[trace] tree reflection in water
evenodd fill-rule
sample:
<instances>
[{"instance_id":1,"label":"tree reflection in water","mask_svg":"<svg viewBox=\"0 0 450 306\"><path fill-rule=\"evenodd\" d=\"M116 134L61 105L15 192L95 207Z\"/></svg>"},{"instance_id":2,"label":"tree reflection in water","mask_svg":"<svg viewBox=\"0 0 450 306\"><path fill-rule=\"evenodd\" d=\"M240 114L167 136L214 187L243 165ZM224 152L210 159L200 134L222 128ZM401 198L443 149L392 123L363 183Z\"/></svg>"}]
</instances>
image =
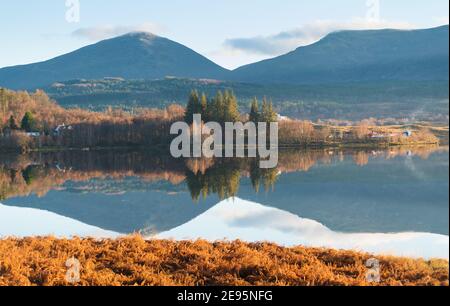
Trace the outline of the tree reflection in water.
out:
<instances>
[{"instance_id":1,"label":"tree reflection in water","mask_svg":"<svg viewBox=\"0 0 450 306\"><path fill-rule=\"evenodd\" d=\"M212 194L217 195L220 199L224 199L236 196L239 190L240 182L242 176L250 176L253 187L259 193L261 183L266 191L268 191L273 188L277 179L279 171L277 168L269 169L260 169L258 160L254 159L250 160L242 159L224 159L216 161L210 168L200 171L186 170L186 182L191 194L193 200L198 201L201 197L206 198Z\"/></svg>"},{"instance_id":2,"label":"tree reflection in water","mask_svg":"<svg viewBox=\"0 0 450 306\"><path fill-rule=\"evenodd\" d=\"M354 150L344 149L297 150L280 151L278 167L273 169L260 169L258 159L174 159L167 155L160 152L144 151L96 151L86 152L74 151L37 153L26 155L0 155L0 200L33 194L43 196L50 191L60 188L68 181L92 184L92 180L112 179L118 181L128 177L138 177L141 181L150 183L162 181L175 185L185 183L195 201L215 194L221 199L237 196L242 177L249 178L256 193L262 190L268 192L274 188L280 173L299 172L304 172L308 171L317 164L339 163L349 159L362 168L376 158L390 159L399 156L416 156L425 160L434 152L448 152L448 147L426 146L424 147L400 147L376 150L370 149Z\"/></svg>"}]
</instances>

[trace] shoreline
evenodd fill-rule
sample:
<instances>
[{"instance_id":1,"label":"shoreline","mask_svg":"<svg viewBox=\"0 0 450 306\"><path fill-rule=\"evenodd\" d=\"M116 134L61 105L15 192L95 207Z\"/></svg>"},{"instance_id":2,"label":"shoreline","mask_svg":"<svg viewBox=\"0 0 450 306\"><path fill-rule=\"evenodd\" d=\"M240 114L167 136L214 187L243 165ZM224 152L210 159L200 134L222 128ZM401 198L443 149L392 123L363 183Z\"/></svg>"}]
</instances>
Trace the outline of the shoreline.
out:
<instances>
[{"instance_id":1,"label":"shoreline","mask_svg":"<svg viewBox=\"0 0 450 306\"><path fill-rule=\"evenodd\" d=\"M283 150L291 150L295 149L304 150L329 149L383 149L399 147L409 147L432 146L446 145L439 142L417 142L395 143L381 143L377 142L371 143L365 143L328 143L306 144L284 144L278 145L278 149ZM0 147L0 154L18 154L37 153L54 152L77 151L93 151L116 150L148 150L150 149L156 151L167 149L167 145L161 145L147 146L111 146L79 147L46 147L24 150L2 150ZM248 146L244 147L248 149Z\"/></svg>"},{"instance_id":2,"label":"shoreline","mask_svg":"<svg viewBox=\"0 0 450 306\"><path fill-rule=\"evenodd\" d=\"M16 285L61 286L72 285L93 286L102 285L125 286L139 285L154 286L200 286L223 285L266 286L396 286L400 285L435 286L448 286L448 260L427 260L385 256L375 257L380 263L380 283L374 283L367 280L367 260L374 258L370 254L348 251L317 248L295 247L288 248L269 243L219 242L210 243L202 240L194 241L145 240L138 235L115 239L59 239L48 237L13 239L0 239L0 285ZM70 258L76 258L81 264L80 281L74 284L68 282L65 278L67 270L65 263Z\"/></svg>"}]
</instances>

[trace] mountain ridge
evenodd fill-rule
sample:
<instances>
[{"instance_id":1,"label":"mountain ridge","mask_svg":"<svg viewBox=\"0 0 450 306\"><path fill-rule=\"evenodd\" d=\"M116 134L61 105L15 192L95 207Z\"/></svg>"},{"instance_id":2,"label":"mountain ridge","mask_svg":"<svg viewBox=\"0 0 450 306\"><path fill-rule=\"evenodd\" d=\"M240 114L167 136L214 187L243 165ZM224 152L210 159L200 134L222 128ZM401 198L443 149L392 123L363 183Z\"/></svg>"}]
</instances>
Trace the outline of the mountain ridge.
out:
<instances>
[{"instance_id":1,"label":"mountain ridge","mask_svg":"<svg viewBox=\"0 0 450 306\"><path fill-rule=\"evenodd\" d=\"M151 80L162 79L170 76L179 78L210 79L253 83L292 84L332 84L353 82L404 81L423 81L448 80L448 55L449 25L429 29L405 30L386 29L382 30L349 30L332 32L317 42L309 45L300 47L286 54L230 70L223 68L199 53L175 41L146 32L133 32L86 46L69 53L38 63L0 68L0 86L15 89L34 89L44 87L56 82L62 82L77 79L98 79L108 77Z\"/></svg>"},{"instance_id":2,"label":"mountain ridge","mask_svg":"<svg viewBox=\"0 0 450 306\"><path fill-rule=\"evenodd\" d=\"M435 28L414 30L397 30L393 29L373 30L340 31L331 33L314 44L300 47L284 55L243 66L233 71L233 80L260 83L286 83L307 84L330 83L343 83L348 82L400 80L406 81L419 80L448 80L448 35L449 25Z\"/></svg>"}]
</instances>

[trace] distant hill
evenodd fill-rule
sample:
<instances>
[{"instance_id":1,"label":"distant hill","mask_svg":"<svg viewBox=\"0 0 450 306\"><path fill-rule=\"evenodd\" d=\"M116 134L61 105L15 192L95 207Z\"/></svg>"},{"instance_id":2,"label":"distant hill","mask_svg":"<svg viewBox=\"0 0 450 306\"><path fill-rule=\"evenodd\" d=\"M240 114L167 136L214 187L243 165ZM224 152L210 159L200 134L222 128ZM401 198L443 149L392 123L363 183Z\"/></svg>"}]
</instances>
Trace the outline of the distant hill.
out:
<instances>
[{"instance_id":1,"label":"distant hill","mask_svg":"<svg viewBox=\"0 0 450 306\"><path fill-rule=\"evenodd\" d=\"M32 89L49 85L55 82L82 78L91 79L109 77L119 77L129 79L157 79L172 76L194 78L221 78L229 71L212 62L203 56L184 46L171 40L146 33L131 33L126 35L100 42L44 62L33 64L0 69L0 86L12 89Z\"/></svg>"},{"instance_id":2,"label":"distant hill","mask_svg":"<svg viewBox=\"0 0 450 306\"><path fill-rule=\"evenodd\" d=\"M360 82L445 80L449 80L449 26L444 26L437 28L422 30L380 30L358 31L344 31L332 33L316 43L309 46L301 47L288 54L242 67L232 72L232 79L238 81L266 83L322 84L327 83Z\"/></svg>"},{"instance_id":3,"label":"distant hill","mask_svg":"<svg viewBox=\"0 0 450 306\"><path fill-rule=\"evenodd\" d=\"M185 105L189 92L194 88L206 93L211 97L219 90L233 89L239 100L241 111L247 112L251 101L255 96L261 100L264 95L272 99L276 108L281 114L297 118L317 119L321 118L358 119L372 117L421 118L429 120L446 121L448 117L448 108L449 90L447 81L406 81L363 83L350 83L335 85L331 84L327 85L265 84L255 84L236 82L169 78L169 79L149 81L139 80L104 79L96 80L75 80L54 84L43 89L55 100L64 107L78 107L96 110L102 110L109 106L115 106L127 109L138 107L151 107L162 108L174 103Z\"/></svg>"}]
</instances>

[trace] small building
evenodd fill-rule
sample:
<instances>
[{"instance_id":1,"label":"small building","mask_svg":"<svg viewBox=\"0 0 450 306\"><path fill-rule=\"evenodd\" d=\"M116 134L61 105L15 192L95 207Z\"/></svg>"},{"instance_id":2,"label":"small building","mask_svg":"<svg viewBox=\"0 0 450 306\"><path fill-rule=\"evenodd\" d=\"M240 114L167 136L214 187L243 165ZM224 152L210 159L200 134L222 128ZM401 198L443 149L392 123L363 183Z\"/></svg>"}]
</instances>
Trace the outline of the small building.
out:
<instances>
[{"instance_id":1,"label":"small building","mask_svg":"<svg viewBox=\"0 0 450 306\"><path fill-rule=\"evenodd\" d=\"M383 133L372 131L374 132L369 133L369 137L373 139L384 139L398 137L402 135L399 133Z\"/></svg>"},{"instance_id":2,"label":"small building","mask_svg":"<svg viewBox=\"0 0 450 306\"><path fill-rule=\"evenodd\" d=\"M27 136L36 138L41 136L42 135L38 132L27 132L26 134Z\"/></svg>"},{"instance_id":3,"label":"small building","mask_svg":"<svg viewBox=\"0 0 450 306\"><path fill-rule=\"evenodd\" d=\"M277 120L280 121L289 121L290 119L289 117L280 115L281 114L277 114Z\"/></svg>"},{"instance_id":4,"label":"small building","mask_svg":"<svg viewBox=\"0 0 450 306\"><path fill-rule=\"evenodd\" d=\"M369 132L369 137L373 139L383 139L389 137L389 136L383 133L380 133L373 131L370 134Z\"/></svg>"},{"instance_id":5,"label":"small building","mask_svg":"<svg viewBox=\"0 0 450 306\"><path fill-rule=\"evenodd\" d=\"M54 129L53 130L53 136L60 136L64 131L68 130L72 130L72 126L68 126L64 124L60 125L59 125Z\"/></svg>"},{"instance_id":6,"label":"small building","mask_svg":"<svg viewBox=\"0 0 450 306\"><path fill-rule=\"evenodd\" d=\"M404 137L411 137L413 133L411 132L413 131L408 130L406 131L404 131L403 134Z\"/></svg>"}]
</instances>

